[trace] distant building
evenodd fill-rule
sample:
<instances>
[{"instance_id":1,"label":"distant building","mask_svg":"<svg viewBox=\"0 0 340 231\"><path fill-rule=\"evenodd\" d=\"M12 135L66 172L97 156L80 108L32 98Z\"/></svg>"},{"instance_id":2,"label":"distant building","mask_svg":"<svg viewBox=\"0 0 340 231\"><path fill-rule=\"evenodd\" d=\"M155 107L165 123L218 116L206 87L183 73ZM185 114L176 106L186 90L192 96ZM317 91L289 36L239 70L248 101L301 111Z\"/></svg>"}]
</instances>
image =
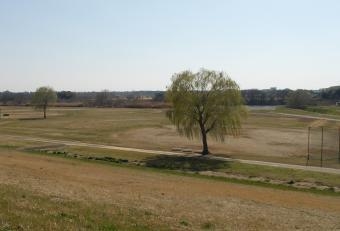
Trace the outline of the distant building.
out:
<instances>
[{"instance_id":1,"label":"distant building","mask_svg":"<svg viewBox=\"0 0 340 231\"><path fill-rule=\"evenodd\" d=\"M139 100L152 100L152 97L148 96L137 96L136 99Z\"/></svg>"},{"instance_id":2,"label":"distant building","mask_svg":"<svg viewBox=\"0 0 340 231\"><path fill-rule=\"evenodd\" d=\"M340 101L338 101L337 103L336 101L336 106L340 106Z\"/></svg>"}]
</instances>

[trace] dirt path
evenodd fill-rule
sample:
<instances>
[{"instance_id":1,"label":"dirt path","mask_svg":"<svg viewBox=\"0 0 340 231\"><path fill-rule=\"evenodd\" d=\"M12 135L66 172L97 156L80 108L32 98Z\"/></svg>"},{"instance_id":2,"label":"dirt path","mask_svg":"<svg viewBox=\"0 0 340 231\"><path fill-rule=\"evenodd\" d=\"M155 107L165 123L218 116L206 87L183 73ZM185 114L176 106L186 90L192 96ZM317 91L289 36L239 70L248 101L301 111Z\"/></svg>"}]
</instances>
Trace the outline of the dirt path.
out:
<instances>
[{"instance_id":1,"label":"dirt path","mask_svg":"<svg viewBox=\"0 0 340 231\"><path fill-rule=\"evenodd\" d=\"M17 139L28 141L43 142L45 143L60 144L71 146L98 148L114 150L129 151L154 154L161 155L184 155L201 156L198 154L186 154L178 152L174 152L154 150L141 149L124 147L97 144L87 143L76 141L57 140L34 137L21 136L5 135L0 134L0 137L8 138ZM291 169L312 171L317 172L337 174L340 174L340 169L326 168L322 167L308 166L296 165L279 163L249 160L236 159L221 157L211 155L206 158L211 158L229 161L237 161L241 163L251 164L258 165L274 167L278 167Z\"/></svg>"},{"instance_id":2,"label":"dirt path","mask_svg":"<svg viewBox=\"0 0 340 231\"><path fill-rule=\"evenodd\" d=\"M291 230L295 229L304 230L335 230L340 229L340 197L323 196L300 192L289 191L223 182L192 177L173 175L121 167L114 167L40 155L29 155L12 150L0 153L0 185L8 184L23 188L38 193L42 193L55 199L64 200L95 201L127 208L142 210L146 212L158 215L159 222L166 224L178 224L185 219L191 226L189 230L197 230L207 223L213 224L215 230Z\"/></svg>"}]
</instances>

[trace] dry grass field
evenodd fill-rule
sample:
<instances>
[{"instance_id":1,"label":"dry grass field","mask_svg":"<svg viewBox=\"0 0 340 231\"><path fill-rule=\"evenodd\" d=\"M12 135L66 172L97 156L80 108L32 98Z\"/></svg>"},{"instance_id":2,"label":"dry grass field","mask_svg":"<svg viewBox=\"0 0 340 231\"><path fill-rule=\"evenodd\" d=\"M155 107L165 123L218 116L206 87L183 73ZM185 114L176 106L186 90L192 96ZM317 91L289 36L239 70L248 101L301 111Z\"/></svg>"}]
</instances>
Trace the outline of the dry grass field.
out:
<instances>
[{"instance_id":1,"label":"dry grass field","mask_svg":"<svg viewBox=\"0 0 340 231\"><path fill-rule=\"evenodd\" d=\"M0 134L13 134L26 136L79 141L129 147L168 151L179 147L196 151L201 150L201 144L199 140L189 140L178 135L175 129L169 122L165 116L165 111L157 109L112 109L66 108L53 108L49 111L47 120L41 120L41 112L35 111L28 107L2 107L3 112L11 115L0 120ZM337 149L338 143L336 130L340 125L339 121L329 121L312 118L305 118L293 117L276 113L272 110L251 110L248 117L244 122L240 137L235 138L229 137L223 144L213 140L209 141L211 151L215 154L235 158L271 161L304 165L306 161L308 129L309 125L315 127L315 134L312 146L316 158L319 158L320 135L316 127L323 126L330 130L325 130L325 147L329 146L329 151L324 153L325 159L336 158L338 154ZM301 114L301 112L296 110L282 111L278 112ZM324 163L330 167L340 167L334 162ZM311 164L319 165L318 160ZM315 115L311 112L307 115ZM338 117L331 115L333 119Z\"/></svg>"}]
</instances>

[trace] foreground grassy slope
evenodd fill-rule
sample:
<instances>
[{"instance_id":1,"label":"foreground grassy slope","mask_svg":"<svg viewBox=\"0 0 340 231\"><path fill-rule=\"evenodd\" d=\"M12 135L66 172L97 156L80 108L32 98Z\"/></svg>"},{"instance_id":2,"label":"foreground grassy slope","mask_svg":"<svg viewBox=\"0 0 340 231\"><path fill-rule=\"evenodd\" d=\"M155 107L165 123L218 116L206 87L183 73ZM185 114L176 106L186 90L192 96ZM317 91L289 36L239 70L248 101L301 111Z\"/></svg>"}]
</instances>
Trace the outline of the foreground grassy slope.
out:
<instances>
[{"instance_id":1,"label":"foreground grassy slope","mask_svg":"<svg viewBox=\"0 0 340 231\"><path fill-rule=\"evenodd\" d=\"M6 184L0 184L0 230L58 230L62 231L67 230L147 230L155 229L160 230L167 230L163 225L148 221L152 215L142 210L125 208L113 205L107 205L103 203L90 201L84 202L74 200L70 200L62 197L54 196L50 196L18 187Z\"/></svg>"},{"instance_id":2,"label":"foreground grassy slope","mask_svg":"<svg viewBox=\"0 0 340 231\"><path fill-rule=\"evenodd\" d=\"M49 229L90 230L231 230L239 229L266 230L280 229L287 230L297 229L320 230L327 230L340 228L340 223L338 219L340 212L340 198L293 191L259 187L250 185L230 183L224 181L180 175L152 171L142 168L120 167L116 165L105 165L69 159L25 153L8 148L1 148L0 153L0 228L4 230L20 229L29 230Z\"/></svg>"}]
</instances>

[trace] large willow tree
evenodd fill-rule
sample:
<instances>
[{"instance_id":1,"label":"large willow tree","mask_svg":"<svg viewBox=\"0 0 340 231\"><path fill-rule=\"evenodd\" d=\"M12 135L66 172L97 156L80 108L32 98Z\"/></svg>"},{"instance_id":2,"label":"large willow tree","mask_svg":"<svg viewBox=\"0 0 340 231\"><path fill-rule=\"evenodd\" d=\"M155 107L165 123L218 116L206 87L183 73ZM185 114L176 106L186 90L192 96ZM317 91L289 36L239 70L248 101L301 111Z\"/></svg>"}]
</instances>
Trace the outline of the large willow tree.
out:
<instances>
[{"instance_id":1,"label":"large willow tree","mask_svg":"<svg viewBox=\"0 0 340 231\"><path fill-rule=\"evenodd\" d=\"M202 69L197 74L190 71L184 71L172 77L172 84L167 90L167 100L172 103L172 108L167 112L167 116L176 127L180 134L192 139L196 137L202 140L203 147L202 154L205 155L209 154L207 138L208 134L217 140L221 141L225 140L226 135L238 136L241 125L241 118L247 113L243 105L243 101L238 84L223 72L219 72Z\"/></svg>"}]
</instances>

